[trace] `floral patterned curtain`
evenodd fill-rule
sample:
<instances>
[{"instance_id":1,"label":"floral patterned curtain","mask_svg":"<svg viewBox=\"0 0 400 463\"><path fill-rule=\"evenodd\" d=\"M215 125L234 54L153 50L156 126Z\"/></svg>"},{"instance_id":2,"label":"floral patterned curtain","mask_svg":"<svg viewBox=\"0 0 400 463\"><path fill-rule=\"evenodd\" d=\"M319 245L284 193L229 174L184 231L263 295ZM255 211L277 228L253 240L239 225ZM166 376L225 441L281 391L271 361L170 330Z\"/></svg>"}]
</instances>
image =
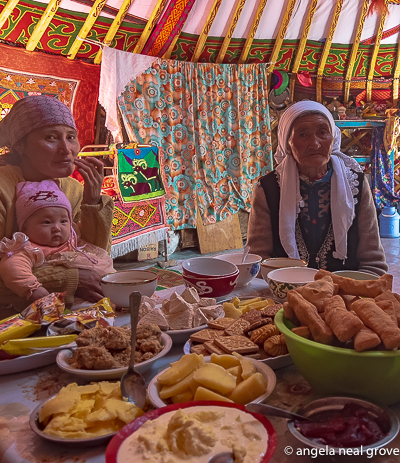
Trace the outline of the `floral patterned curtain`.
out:
<instances>
[{"instance_id":1,"label":"floral patterned curtain","mask_svg":"<svg viewBox=\"0 0 400 463\"><path fill-rule=\"evenodd\" d=\"M198 209L205 225L217 222L241 209L250 210L253 185L260 177L273 169L267 89L267 64L217 65L157 59L148 68L126 84L125 89L118 97L118 103L128 134L132 141L159 146L164 162L165 179L169 189L166 199L167 222L171 229L194 228Z\"/></svg>"}]
</instances>

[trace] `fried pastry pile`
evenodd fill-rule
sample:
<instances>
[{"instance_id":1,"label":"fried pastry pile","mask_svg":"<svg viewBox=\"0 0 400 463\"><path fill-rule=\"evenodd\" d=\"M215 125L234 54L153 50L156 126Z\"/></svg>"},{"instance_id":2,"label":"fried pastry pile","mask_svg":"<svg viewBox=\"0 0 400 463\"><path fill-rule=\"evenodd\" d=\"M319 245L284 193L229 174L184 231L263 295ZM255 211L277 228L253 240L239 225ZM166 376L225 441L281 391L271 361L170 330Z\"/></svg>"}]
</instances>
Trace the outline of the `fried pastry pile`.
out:
<instances>
[{"instance_id":1,"label":"fried pastry pile","mask_svg":"<svg viewBox=\"0 0 400 463\"><path fill-rule=\"evenodd\" d=\"M79 334L75 341L78 347L75 351L69 363L74 368L92 370L105 370L119 368L128 366L131 352L131 334L130 329L123 327L108 326L104 327L99 326L84 331ZM149 324L144 324L137 327L137 336L135 354L135 364L143 362L150 359L162 350L161 339L161 330L157 325Z\"/></svg>"},{"instance_id":2,"label":"fried pastry pile","mask_svg":"<svg viewBox=\"0 0 400 463\"><path fill-rule=\"evenodd\" d=\"M400 296L392 291L393 275L386 274L375 280L356 280L331 273L325 270L319 270L315 275L315 281L307 284L295 290L289 290L287 297L288 301L284 303L283 308L285 317L298 327L308 328L307 332L297 333L324 344L353 348L360 352L365 350L377 348L381 350L394 350L400 348Z\"/></svg>"}]
</instances>

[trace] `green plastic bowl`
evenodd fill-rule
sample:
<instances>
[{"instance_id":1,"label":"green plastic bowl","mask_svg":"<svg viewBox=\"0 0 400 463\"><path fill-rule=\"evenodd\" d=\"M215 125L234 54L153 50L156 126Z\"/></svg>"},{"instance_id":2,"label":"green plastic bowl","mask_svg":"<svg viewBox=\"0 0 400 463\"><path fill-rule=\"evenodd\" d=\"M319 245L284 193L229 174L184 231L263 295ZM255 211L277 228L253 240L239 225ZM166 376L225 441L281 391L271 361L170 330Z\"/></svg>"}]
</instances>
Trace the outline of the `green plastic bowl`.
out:
<instances>
[{"instance_id":1,"label":"green plastic bowl","mask_svg":"<svg viewBox=\"0 0 400 463\"><path fill-rule=\"evenodd\" d=\"M400 400L400 351L372 351L358 352L353 349L349 349L324 345L301 337L290 331L295 326L285 318L282 309L275 315L275 323L281 333L285 335L287 346L292 359L299 372L316 391L323 395L344 395L362 398L384 405L390 405Z\"/></svg>"}]
</instances>

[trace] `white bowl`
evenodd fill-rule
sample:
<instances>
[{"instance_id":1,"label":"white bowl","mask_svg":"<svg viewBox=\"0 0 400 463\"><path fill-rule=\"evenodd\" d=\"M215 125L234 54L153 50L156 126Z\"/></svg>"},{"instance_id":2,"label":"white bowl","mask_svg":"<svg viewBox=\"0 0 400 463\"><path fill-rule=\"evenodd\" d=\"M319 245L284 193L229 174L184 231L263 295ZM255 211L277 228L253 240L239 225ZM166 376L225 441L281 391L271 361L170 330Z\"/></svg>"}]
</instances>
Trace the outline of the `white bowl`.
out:
<instances>
[{"instance_id":1,"label":"white bowl","mask_svg":"<svg viewBox=\"0 0 400 463\"><path fill-rule=\"evenodd\" d=\"M348 270L340 270L342 271L338 271L332 272L335 274L342 277L345 277L357 280L377 280L379 277L377 275L365 272L360 271Z\"/></svg>"},{"instance_id":2,"label":"white bowl","mask_svg":"<svg viewBox=\"0 0 400 463\"><path fill-rule=\"evenodd\" d=\"M146 296L151 297L154 293L156 289L158 281L158 275L154 272L147 270L125 270L105 275L101 280L101 286L105 297L108 297L112 303L119 307L129 307L129 297L132 292L137 291Z\"/></svg>"},{"instance_id":3,"label":"white bowl","mask_svg":"<svg viewBox=\"0 0 400 463\"><path fill-rule=\"evenodd\" d=\"M308 283L314 281L314 276L318 270L305 267L289 267L287 268L281 268L270 272L267 277L269 286L275 297L280 302L285 302L287 299L287 292L290 290L295 289Z\"/></svg>"},{"instance_id":4,"label":"white bowl","mask_svg":"<svg viewBox=\"0 0 400 463\"><path fill-rule=\"evenodd\" d=\"M71 374L74 374L90 381L106 380L113 379L120 379L127 370L128 367L104 370L86 370L73 368L67 361L73 357L73 350L69 349L64 349L58 353L56 360L58 366L63 370ZM163 349L157 354L150 359L135 365L135 370L141 373L149 368L153 363L166 355L170 350L172 346L172 341L169 335L165 333L161 333L161 344L163 345Z\"/></svg>"},{"instance_id":5,"label":"white bowl","mask_svg":"<svg viewBox=\"0 0 400 463\"><path fill-rule=\"evenodd\" d=\"M244 263L242 263L243 252L229 253L214 256L214 258L232 263L236 265L239 270L239 276L236 284L236 288L246 286L256 277L259 272L260 268L260 264L262 257L258 255L254 254L248 254L246 258Z\"/></svg>"},{"instance_id":6,"label":"white bowl","mask_svg":"<svg viewBox=\"0 0 400 463\"><path fill-rule=\"evenodd\" d=\"M238 269L235 264L225 261L221 260L217 260L212 257L197 257L187 260L182 263L183 274L191 275L195 277L201 277L205 276L212 277L218 277L227 276L237 272Z\"/></svg>"},{"instance_id":7,"label":"white bowl","mask_svg":"<svg viewBox=\"0 0 400 463\"><path fill-rule=\"evenodd\" d=\"M282 257L280 258L269 258L262 260L261 265L261 274L264 280L268 282L267 277L270 271L276 270L280 268L293 267L307 267L307 263L300 259L291 258L287 257Z\"/></svg>"},{"instance_id":8,"label":"white bowl","mask_svg":"<svg viewBox=\"0 0 400 463\"><path fill-rule=\"evenodd\" d=\"M276 376L273 370L269 366L264 364L257 360L249 358L254 364L258 372L259 372L263 375L267 382L267 388L265 392L256 399L250 403L258 403L262 402L271 395L275 388L276 384ZM167 403L159 397L160 386L157 380L158 376L164 372L161 372L154 377L151 381L148 387L148 396L151 403L155 408L165 407L169 403ZM211 357L207 356L209 357L204 357L205 362L209 363Z\"/></svg>"}]
</instances>

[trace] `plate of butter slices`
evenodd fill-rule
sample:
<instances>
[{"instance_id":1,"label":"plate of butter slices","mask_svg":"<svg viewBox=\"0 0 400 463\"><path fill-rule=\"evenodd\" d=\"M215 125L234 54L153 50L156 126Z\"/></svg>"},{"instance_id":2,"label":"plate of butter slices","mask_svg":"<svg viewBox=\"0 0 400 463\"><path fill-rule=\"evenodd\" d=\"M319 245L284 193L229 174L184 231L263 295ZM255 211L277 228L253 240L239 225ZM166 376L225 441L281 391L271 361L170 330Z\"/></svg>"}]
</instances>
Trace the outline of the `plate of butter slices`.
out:
<instances>
[{"instance_id":1,"label":"plate of butter slices","mask_svg":"<svg viewBox=\"0 0 400 463\"><path fill-rule=\"evenodd\" d=\"M139 320L138 324L149 323L157 325L170 336L174 344L183 344L189 339L191 335L207 327L208 322L215 320L224 316L224 312L222 303L217 303L215 299L211 298L200 298L195 288L185 288L181 294L174 292L169 299L164 299L161 304L157 304L150 298L143 296L139 310Z\"/></svg>"}]
</instances>

